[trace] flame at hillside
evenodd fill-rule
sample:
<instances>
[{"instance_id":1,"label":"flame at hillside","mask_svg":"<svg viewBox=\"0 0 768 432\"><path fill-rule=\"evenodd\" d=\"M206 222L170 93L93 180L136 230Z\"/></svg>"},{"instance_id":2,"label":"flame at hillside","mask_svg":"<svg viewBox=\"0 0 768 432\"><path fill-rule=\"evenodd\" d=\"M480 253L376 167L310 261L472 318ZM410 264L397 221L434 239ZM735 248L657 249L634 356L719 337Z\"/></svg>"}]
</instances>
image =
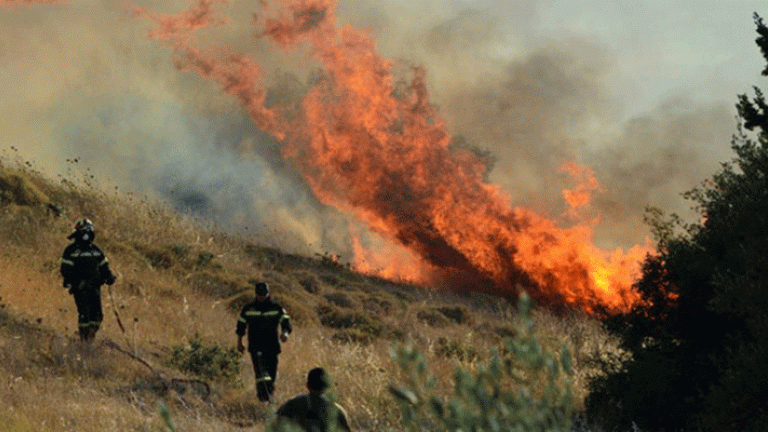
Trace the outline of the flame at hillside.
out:
<instances>
[{"instance_id":1,"label":"flame at hillside","mask_svg":"<svg viewBox=\"0 0 768 432\"><path fill-rule=\"evenodd\" d=\"M227 1L202 0L179 16L159 16L144 10L135 10L160 24L150 35L174 47L180 67L217 82L246 107L256 125L284 142L283 154L297 166L317 197L326 204L354 215L376 233L408 248L424 261L425 267L473 289L502 293L525 289L540 302L578 307L591 312L601 308L613 313L627 310L641 300L631 286L639 271L639 262L650 249L638 246L626 251L605 252L592 244L593 221L564 229L555 222L528 209L514 207L500 189L484 180L489 166L470 150L451 145L451 137L443 120L430 104L423 69L415 68L409 82L396 81L392 64L378 54L374 41L363 31L336 25L334 0L283 0L269 18L255 17L254 24L263 29L262 35L289 52L309 43L312 59L320 64L322 72L297 106L267 106L261 66L248 56L230 53L228 49L202 50L193 45L192 32L206 26L227 24L214 12L214 4ZM578 187L563 193L574 217L589 204L591 193L600 189L592 173L570 163L564 169L581 181ZM418 268L401 267L399 276L418 280L426 275ZM354 247L364 253L359 243Z\"/></svg>"}]
</instances>

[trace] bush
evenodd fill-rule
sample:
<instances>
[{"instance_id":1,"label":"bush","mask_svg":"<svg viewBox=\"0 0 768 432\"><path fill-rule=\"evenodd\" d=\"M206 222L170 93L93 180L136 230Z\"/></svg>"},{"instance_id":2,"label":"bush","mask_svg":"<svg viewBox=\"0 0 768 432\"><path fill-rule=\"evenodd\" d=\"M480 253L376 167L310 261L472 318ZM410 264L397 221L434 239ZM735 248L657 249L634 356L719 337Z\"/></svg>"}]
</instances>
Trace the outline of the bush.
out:
<instances>
[{"instance_id":1,"label":"bush","mask_svg":"<svg viewBox=\"0 0 768 432\"><path fill-rule=\"evenodd\" d=\"M448 319L440 312L433 308L428 309L417 312L416 316L418 320L425 323L430 326L439 328L446 327L449 323Z\"/></svg>"},{"instance_id":2,"label":"bush","mask_svg":"<svg viewBox=\"0 0 768 432\"><path fill-rule=\"evenodd\" d=\"M350 297L344 293L337 292L333 293L325 294L323 297L331 303L339 307L349 309L353 308L354 304Z\"/></svg>"},{"instance_id":3,"label":"bush","mask_svg":"<svg viewBox=\"0 0 768 432\"><path fill-rule=\"evenodd\" d=\"M405 376L405 384L391 387L390 391L401 405L404 425L410 431L432 430L465 431L563 431L569 429L575 401L567 377L571 372L571 363L569 351L564 346L559 356L546 352L534 334L530 313L533 301L526 295L520 298L520 312L524 318L524 325L515 338L505 340L505 356L494 349L487 364L478 366L474 373L457 366L454 373L454 394L446 400L440 397L435 390L435 378L431 375L424 359L415 348L400 348L393 351L393 357Z\"/></svg>"},{"instance_id":4,"label":"bush","mask_svg":"<svg viewBox=\"0 0 768 432\"><path fill-rule=\"evenodd\" d=\"M223 348L217 345L205 345L197 332L193 337L189 339L187 344L174 346L166 362L167 365L186 373L190 373L200 377L214 381L222 381L230 383L238 382L241 371L241 354L234 348Z\"/></svg>"},{"instance_id":5,"label":"bush","mask_svg":"<svg viewBox=\"0 0 768 432\"><path fill-rule=\"evenodd\" d=\"M437 311L443 314L447 318L452 321L458 324L472 324L474 320L473 319L471 314L466 307L456 306L458 307L441 307L437 308Z\"/></svg>"},{"instance_id":6,"label":"bush","mask_svg":"<svg viewBox=\"0 0 768 432\"><path fill-rule=\"evenodd\" d=\"M471 362L479 359L480 355L475 347L468 346L459 340L451 339L450 340L444 337L437 338L435 349L435 354L442 357L451 358L455 358L460 361L467 362Z\"/></svg>"},{"instance_id":7,"label":"bush","mask_svg":"<svg viewBox=\"0 0 768 432\"><path fill-rule=\"evenodd\" d=\"M368 334L375 337L379 337L383 329L381 323L373 318L368 314L356 311L344 311L334 306L322 306L318 308L318 314L322 325L336 329L354 329L360 332Z\"/></svg>"}]
</instances>

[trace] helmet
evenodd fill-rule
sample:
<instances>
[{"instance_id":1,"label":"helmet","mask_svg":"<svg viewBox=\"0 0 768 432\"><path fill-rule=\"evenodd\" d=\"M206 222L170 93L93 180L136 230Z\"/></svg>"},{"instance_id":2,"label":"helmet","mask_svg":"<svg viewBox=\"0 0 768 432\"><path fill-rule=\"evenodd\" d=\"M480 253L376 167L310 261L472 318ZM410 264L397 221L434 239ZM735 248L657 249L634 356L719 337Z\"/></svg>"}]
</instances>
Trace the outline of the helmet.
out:
<instances>
[{"instance_id":1,"label":"helmet","mask_svg":"<svg viewBox=\"0 0 768 432\"><path fill-rule=\"evenodd\" d=\"M89 218L81 218L76 221L74 228L76 231L80 231L85 230L93 231L93 225Z\"/></svg>"},{"instance_id":2,"label":"helmet","mask_svg":"<svg viewBox=\"0 0 768 432\"><path fill-rule=\"evenodd\" d=\"M95 235L94 231L94 227L90 219L84 217L77 220L74 227L75 231L71 233L68 237L70 239L74 238L78 240L87 241L93 241Z\"/></svg>"},{"instance_id":3,"label":"helmet","mask_svg":"<svg viewBox=\"0 0 768 432\"><path fill-rule=\"evenodd\" d=\"M256 282L255 285L255 294L259 296L268 296L270 291L269 290L269 285L265 282Z\"/></svg>"}]
</instances>

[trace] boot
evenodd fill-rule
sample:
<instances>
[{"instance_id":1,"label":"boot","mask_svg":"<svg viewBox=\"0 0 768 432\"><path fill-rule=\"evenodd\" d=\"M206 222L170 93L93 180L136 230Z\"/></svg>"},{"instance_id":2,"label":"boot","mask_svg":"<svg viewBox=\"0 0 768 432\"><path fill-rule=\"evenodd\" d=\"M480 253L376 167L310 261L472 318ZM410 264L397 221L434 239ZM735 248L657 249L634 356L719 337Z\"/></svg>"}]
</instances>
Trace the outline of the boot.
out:
<instances>
[{"instance_id":1,"label":"boot","mask_svg":"<svg viewBox=\"0 0 768 432\"><path fill-rule=\"evenodd\" d=\"M78 328L78 334L80 341L85 342L89 341L88 340L88 336L90 331L90 327L86 327L82 326Z\"/></svg>"},{"instance_id":2,"label":"boot","mask_svg":"<svg viewBox=\"0 0 768 432\"><path fill-rule=\"evenodd\" d=\"M98 332L99 328L97 325L91 325L89 328L87 339L88 342L92 342L95 338L96 333Z\"/></svg>"}]
</instances>

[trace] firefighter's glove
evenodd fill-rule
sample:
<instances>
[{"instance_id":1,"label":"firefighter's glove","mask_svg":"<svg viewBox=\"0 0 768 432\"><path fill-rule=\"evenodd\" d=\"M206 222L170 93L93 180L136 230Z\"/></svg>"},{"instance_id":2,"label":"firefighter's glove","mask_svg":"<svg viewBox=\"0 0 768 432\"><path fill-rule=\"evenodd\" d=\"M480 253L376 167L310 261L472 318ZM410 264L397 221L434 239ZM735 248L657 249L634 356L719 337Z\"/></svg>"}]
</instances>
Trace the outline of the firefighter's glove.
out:
<instances>
[{"instance_id":1,"label":"firefighter's glove","mask_svg":"<svg viewBox=\"0 0 768 432\"><path fill-rule=\"evenodd\" d=\"M288 338L288 334L286 333L281 333L280 336L280 341L283 342L287 342Z\"/></svg>"},{"instance_id":2,"label":"firefighter's glove","mask_svg":"<svg viewBox=\"0 0 768 432\"><path fill-rule=\"evenodd\" d=\"M108 285L112 285L115 283L116 279L114 275L111 275L107 277L104 282Z\"/></svg>"}]
</instances>

